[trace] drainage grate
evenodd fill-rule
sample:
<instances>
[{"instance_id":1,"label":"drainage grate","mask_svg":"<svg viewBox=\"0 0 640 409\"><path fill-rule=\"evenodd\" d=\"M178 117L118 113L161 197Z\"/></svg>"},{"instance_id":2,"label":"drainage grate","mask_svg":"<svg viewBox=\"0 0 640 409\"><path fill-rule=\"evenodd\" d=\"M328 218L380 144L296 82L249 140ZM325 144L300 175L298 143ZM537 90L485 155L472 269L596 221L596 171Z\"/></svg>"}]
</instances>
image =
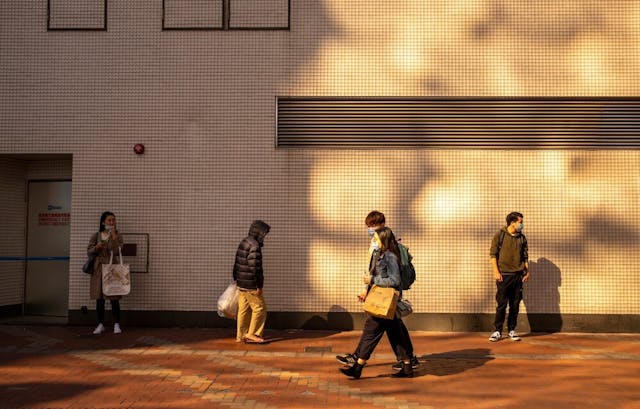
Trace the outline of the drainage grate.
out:
<instances>
[{"instance_id":1,"label":"drainage grate","mask_svg":"<svg viewBox=\"0 0 640 409\"><path fill-rule=\"evenodd\" d=\"M332 347L330 346L306 346L304 349L305 352L317 352L315 353L322 352L332 352Z\"/></svg>"}]
</instances>

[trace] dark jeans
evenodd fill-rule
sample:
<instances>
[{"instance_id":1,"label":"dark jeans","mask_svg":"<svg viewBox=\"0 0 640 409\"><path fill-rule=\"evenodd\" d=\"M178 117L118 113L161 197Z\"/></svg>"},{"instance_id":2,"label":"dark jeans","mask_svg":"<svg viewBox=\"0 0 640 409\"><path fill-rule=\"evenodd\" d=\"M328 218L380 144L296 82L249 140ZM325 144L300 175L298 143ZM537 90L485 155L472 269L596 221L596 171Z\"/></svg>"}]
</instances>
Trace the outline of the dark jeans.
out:
<instances>
[{"instance_id":1,"label":"dark jeans","mask_svg":"<svg viewBox=\"0 0 640 409\"><path fill-rule=\"evenodd\" d=\"M105 316L105 299L96 299L96 307L98 322L98 324L104 324ZM119 300L111 300L111 306L114 323L120 323L120 307Z\"/></svg>"},{"instance_id":2,"label":"dark jeans","mask_svg":"<svg viewBox=\"0 0 640 409\"><path fill-rule=\"evenodd\" d=\"M519 310L519 306L522 299L523 277L521 273L507 274L503 275L503 282L496 281L497 289L496 298L497 304L494 325L496 331L502 332L505 319L507 306L509 307L509 313L507 323L508 331L515 330L517 323L517 318Z\"/></svg>"},{"instance_id":3,"label":"dark jeans","mask_svg":"<svg viewBox=\"0 0 640 409\"><path fill-rule=\"evenodd\" d=\"M407 345L407 352L411 358L414 356L414 351L413 346L408 329L402 320L400 318L400 329L403 333L403 337L406 337ZM389 342L392 343L391 339L388 334Z\"/></svg>"},{"instance_id":4,"label":"dark jeans","mask_svg":"<svg viewBox=\"0 0 640 409\"><path fill-rule=\"evenodd\" d=\"M365 322L362 335L356 350L356 357L368 360L385 332L386 332L392 347L396 355L399 360L409 360L413 356L408 352L412 350L411 340L408 336L408 331L402 329L403 324L400 318L386 319L369 316Z\"/></svg>"},{"instance_id":5,"label":"dark jeans","mask_svg":"<svg viewBox=\"0 0 640 409\"><path fill-rule=\"evenodd\" d=\"M413 346L408 329L402 320L400 320L400 329L403 334L404 338L405 336L408 342L407 345L407 352L411 358L414 356L414 351ZM390 344L392 344L392 339L387 332L388 339ZM353 354L357 357L358 357L358 353L357 349L356 349Z\"/></svg>"}]
</instances>

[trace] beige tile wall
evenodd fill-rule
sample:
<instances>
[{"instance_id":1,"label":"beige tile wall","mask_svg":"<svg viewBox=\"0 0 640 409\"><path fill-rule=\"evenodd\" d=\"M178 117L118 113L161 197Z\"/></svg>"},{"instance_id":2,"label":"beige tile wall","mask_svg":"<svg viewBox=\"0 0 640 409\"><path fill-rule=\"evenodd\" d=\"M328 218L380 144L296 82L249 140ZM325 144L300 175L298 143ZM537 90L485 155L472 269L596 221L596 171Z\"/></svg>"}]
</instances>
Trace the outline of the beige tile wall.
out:
<instances>
[{"instance_id":1,"label":"beige tile wall","mask_svg":"<svg viewBox=\"0 0 640 409\"><path fill-rule=\"evenodd\" d=\"M640 220L637 214L640 184L639 153L634 150L406 150L393 149L341 150L276 150L274 146L275 96L282 95L432 96L437 95L506 96L639 95L640 3L628 1L547 1L531 2L481 1L292 1L291 31L161 31L161 1L109 0L108 32L46 32L46 2L0 1L0 153L73 153L73 207L69 306L72 310L88 304L88 280L80 271L88 239L104 209L116 212L121 230L150 233L151 272L134 276L132 294L123 300L124 309L157 310L214 310L216 298L229 283L234 252L253 218L262 218L274 227L264 246L267 304L272 311L326 311L337 306L359 312L356 298L368 240L362 219L371 208L386 212L389 223L413 252L419 277L409 295L419 312L492 312L494 291L488 263L489 240L510 210L524 212L534 276L525 293L525 309L535 312L638 314L640 309L635 290L640 283L633 259L640 249ZM148 147L144 156L136 156L131 147L140 141Z\"/></svg>"}]
</instances>

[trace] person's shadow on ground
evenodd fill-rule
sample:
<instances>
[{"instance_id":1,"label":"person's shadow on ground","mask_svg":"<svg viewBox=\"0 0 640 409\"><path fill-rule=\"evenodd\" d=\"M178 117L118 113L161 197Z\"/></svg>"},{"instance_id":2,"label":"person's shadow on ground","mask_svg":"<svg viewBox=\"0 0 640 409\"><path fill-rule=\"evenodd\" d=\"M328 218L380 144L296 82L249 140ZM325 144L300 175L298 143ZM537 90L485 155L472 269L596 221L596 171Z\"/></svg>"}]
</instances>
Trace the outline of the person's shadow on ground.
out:
<instances>
[{"instance_id":1,"label":"person's shadow on ground","mask_svg":"<svg viewBox=\"0 0 640 409\"><path fill-rule=\"evenodd\" d=\"M491 351L486 348L479 348L477 349L467 349L427 355L424 355L419 358L421 364L416 373L420 376L428 375L441 376L448 376L464 372L481 366L495 358L491 355Z\"/></svg>"},{"instance_id":2,"label":"person's shadow on ground","mask_svg":"<svg viewBox=\"0 0 640 409\"><path fill-rule=\"evenodd\" d=\"M486 348L479 348L477 349L469 349L424 355L419 357L420 367L414 370L414 377L420 377L429 375L438 376L448 376L464 372L481 366L495 358L491 355L491 351ZM377 377L391 377L392 374L384 374Z\"/></svg>"},{"instance_id":3,"label":"person's shadow on ground","mask_svg":"<svg viewBox=\"0 0 640 409\"><path fill-rule=\"evenodd\" d=\"M549 260L545 258L540 258L534 262L530 262L530 267L531 276L528 282L524 284L523 299L527 312L527 317L532 334L539 333L553 333L561 331L563 323L562 316L560 312L560 297L559 288L562 282L561 273L559 267Z\"/></svg>"}]
</instances>

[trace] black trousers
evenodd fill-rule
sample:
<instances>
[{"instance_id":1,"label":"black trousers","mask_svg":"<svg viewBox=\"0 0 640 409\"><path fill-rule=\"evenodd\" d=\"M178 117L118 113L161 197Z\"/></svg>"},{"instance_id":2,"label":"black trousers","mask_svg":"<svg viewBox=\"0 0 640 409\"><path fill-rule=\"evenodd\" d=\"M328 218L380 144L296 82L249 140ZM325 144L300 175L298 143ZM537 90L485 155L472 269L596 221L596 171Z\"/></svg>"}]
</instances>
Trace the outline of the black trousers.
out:
<instances>
[{"instance_id":1,"label":"black trousers","mask_svg":"<svg viewBox=\"0 0 640 409\"><path fill-rule=\"evenodd\" d=\"M399 360L409 360L412 356L413 351L410 338L408 336L408 331L401 329L404 325L401 319L394 317L394 319L386 319L369 316L365 322L363 330L356 352L357 357L368 360L384 334L386 332L392 347L396 355Z\"/></svg>"},{"instance_id":2,"label":"black trousers","mask_svg":"<svg viewBox=\"0 0 640 409\"><path fill-rule=\"evenodd\" d=\"M517 317L519 312L519 308L522 297L523 282L521 273L503 275L503 282L496 281L497 289L496 298L497 304L494 325L496 331L502 332L506 315L507 305L509 308L509 313L507 323L508 331L515 330L517 323Z\"/></svg>"},{"instance_id":3,"label":"black trousers","mask_svg":"<svg viewBox=\"0 0 640 409\"><path fill-rule=\"evenodd\" d=\"M412 343L408 329L404 323L401 319L399 319L400 323L400 329L407 341L407 352L410 358L412 358L414 354L413 344ZM389 342L391 343L391 338L389 338Z\"/></svg>"},{"instance_id":4,"label":"black trousers","mask_svg":"<svg viewBox=\"0 0 640 409\"><path fill-rule=\"evenodd\" d=\"M105 299L96 299L96 307L98 323L99 325L100 323L104 324L105 316ZM114 323L120 323L120 307L119 300L111 300L111 306Z\"/></svg>"}]
</instances>

